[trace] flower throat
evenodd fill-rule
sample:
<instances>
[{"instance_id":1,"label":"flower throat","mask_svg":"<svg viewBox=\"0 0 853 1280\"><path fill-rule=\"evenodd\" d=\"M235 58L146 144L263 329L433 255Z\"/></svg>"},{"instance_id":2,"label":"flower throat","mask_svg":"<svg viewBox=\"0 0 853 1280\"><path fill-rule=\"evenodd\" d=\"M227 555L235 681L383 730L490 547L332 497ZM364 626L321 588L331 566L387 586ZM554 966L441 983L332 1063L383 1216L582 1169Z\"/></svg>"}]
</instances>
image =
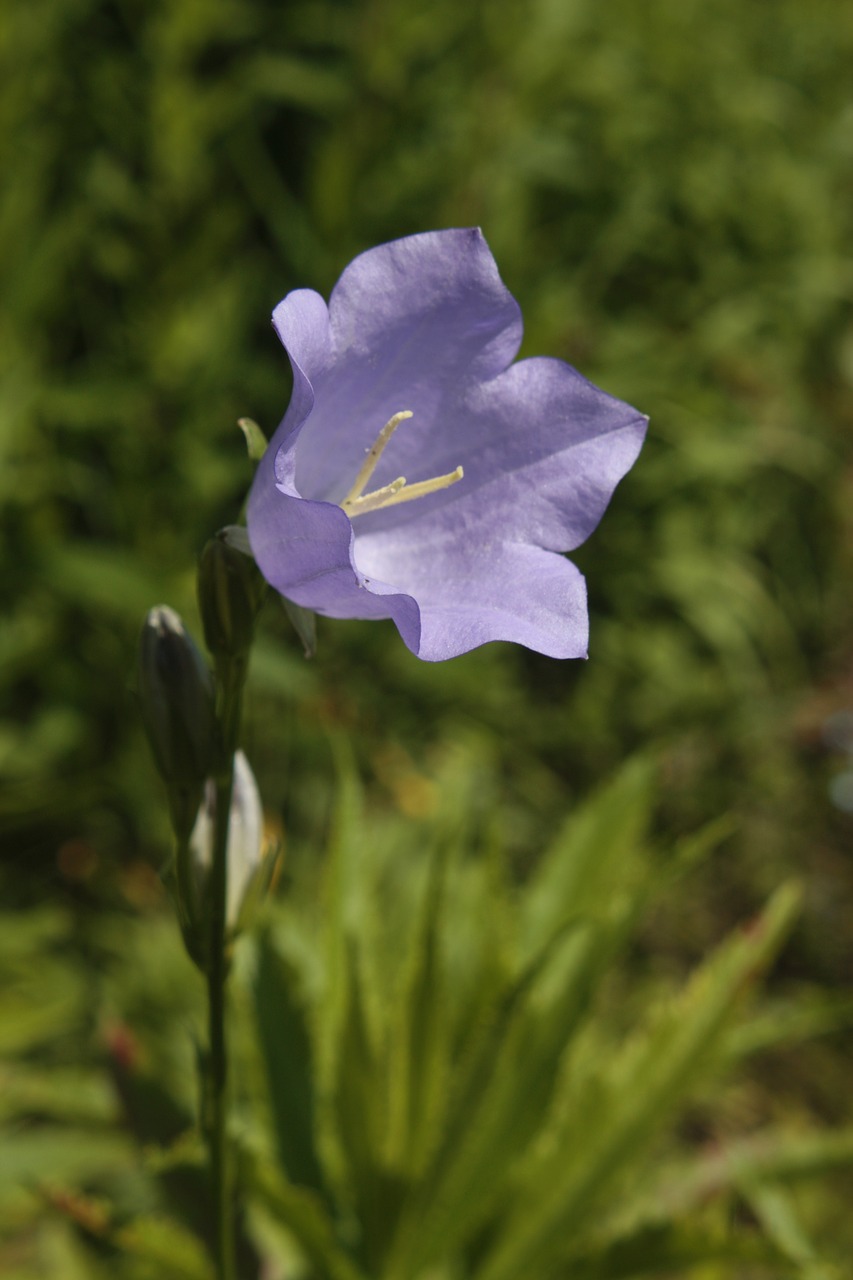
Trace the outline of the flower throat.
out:
<instances>
[{"instance_id":1,"label":"flower throat","mask_svg":"<svg viewBox=\"0 0 853 1280\"><path fill-rule=\"evenodd\" d=\"M382 428L373 444L370 448L350 490L340 505L347 515L351 518L417 499L447 488L462 479L464 474L462 466L447 474L408 485L405 477L399 477L387 485L367 493L363 492L371 478L388 443L400 423L414 415L407 410L396 413Z\"/></svg>"}]
</instances>

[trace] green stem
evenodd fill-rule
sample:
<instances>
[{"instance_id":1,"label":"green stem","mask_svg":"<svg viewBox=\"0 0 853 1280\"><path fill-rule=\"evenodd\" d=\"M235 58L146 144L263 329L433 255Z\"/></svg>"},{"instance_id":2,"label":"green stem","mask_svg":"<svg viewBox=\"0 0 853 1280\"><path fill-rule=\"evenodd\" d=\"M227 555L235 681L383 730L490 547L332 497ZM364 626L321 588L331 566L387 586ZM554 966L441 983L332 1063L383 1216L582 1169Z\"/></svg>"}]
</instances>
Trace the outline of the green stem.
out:
<instances>
[{"instance_id":1,"label":"green stem","mask_svg":"<svg viewBox=\"0 0 853 1280\"><path fill-rule=\"evenodd\" d=\"M208 1134L214 1219L217 1280L234 1280L234 1239L231 1176L227 1135L228 1089L226 1022L226 991L228 964L225 946L226 915L228 822L233 784L233 756L226 776L216 784L216 811L215 836L211 882L211 932L208 974L209 1041L208 1088Z\"/></svg>"},{"instance_id":2,"label":"green stem","mask_svg":"<svg viewBox=\"0 0 853 1280\"><path fill-rule=\"evenodd\" d=\"M219 720L222 745L222 756L215 776L216 796L213 851L210 884L210 939L207 973L208 983L209 1047L207 1093L208 1138L214 1219L216 1280L234 1280L234 1220L231 1164L227 1133L228 1103L228 1053L226 1023L229 958L227 947L227 898L229 825L234 775L234 755L238 738L245 663L227 663L218 672L220 697Z\"/></svg>"}]
</instances>

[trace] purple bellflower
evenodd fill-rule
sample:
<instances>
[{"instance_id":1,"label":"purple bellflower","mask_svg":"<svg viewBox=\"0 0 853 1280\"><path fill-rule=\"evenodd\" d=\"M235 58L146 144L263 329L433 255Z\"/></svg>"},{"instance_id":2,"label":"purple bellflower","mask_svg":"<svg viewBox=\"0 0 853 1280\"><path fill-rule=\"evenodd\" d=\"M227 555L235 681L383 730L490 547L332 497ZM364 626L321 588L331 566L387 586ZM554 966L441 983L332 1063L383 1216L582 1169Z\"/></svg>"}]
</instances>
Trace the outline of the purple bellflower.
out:
<instances>
[{"instance_id":1,"label":"purple bellflower","mask_svg":"<svg viewBox=\"0 0 853 1280\"><path fill-rule=\"evenodd\" d=\"M588 624L585 582L577 568L561 554L581 545L597 525L619 480L632 467L643 441L648 420L630 406L602 392L560 359L534 358L513 363L523 335L520 308L503 284L481 231L458 229L414 235L364 252L345 269L327 304L314 290L290 292L274 311L273 323L293 365L292 401L256 472L248 504L248 533L254 555L264 576L282 595L300 606L337 618L392 619L409 649L425 661L445 660L493 640L513 641L555 658L586 657Z\"/></svg>"}]
</instances>

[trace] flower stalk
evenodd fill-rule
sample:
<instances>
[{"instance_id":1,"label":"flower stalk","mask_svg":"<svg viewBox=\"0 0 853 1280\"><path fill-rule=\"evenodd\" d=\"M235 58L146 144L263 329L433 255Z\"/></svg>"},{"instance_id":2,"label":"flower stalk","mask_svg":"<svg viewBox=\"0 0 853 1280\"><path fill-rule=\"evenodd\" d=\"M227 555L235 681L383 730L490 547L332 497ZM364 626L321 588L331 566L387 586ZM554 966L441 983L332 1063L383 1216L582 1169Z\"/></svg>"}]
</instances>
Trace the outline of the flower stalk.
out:
<instances>
[{"instance_id":1,"label":"flower stalk","mask_svg":"<svg viewBox=\"0 0 853 1280\"><path fill-rule=\"evenodd\" d=\"M209 1051L205 1062L206 1076L204 1083L206 1141L208 1145L213 1214L216 1280L235 1280L234 1190L231 1155L228 1137L229 1087L227 1023L230 946L228 922L228 874L230 821L234 791L235 757L239 738L243 690L248 667L248 654L245 650L235 657L220 652L216 657L217 713L220 749L214 776L215 798L211 863L208 883L209 925L206 958Z\"/></svg>"},{"instance_id":2,"label":"flower stalk","mask_svg":"<svg viewBox=\"0 0 853 1280\"><path fill-rule=\"evenodd\" d=\"M216 810L211 878L210 931L207 975L209 1048L206 1086L207 1134L214 1219L216 1272L217 1280L234 1280L234 1225L232 1175L227 1132L228 1106L228 1053L226 1024L227 1004L227 983L229 963L226 945L227 858L230 808L233 788L233 752L226 762L223 774L216 779Z\"/></svg>"},{"instance_id":3,"label":"flower stalk","mask_svg":"<svg viewBox=\"0 0 853 1280\"><path fill-rule=\"evenodd\" d=\"M228 857L236 753L239 741L243 694L256 615L263 597L262 590L253 591L258 574L251 562L217 538L210 541L202 556L199 575L199 601L207 645L214 657L218 748L213 777L215 797L211 863L208 884L208 940L206 962L209 1050L206 1061L205 1100L205 1124L209 1155L214 1228L215 1280L235 1280L234 1198L231 1153L228 1138L229 1088L227 1021L227 988L230 963L228 920Z\"/></svg>"}]
</instances>

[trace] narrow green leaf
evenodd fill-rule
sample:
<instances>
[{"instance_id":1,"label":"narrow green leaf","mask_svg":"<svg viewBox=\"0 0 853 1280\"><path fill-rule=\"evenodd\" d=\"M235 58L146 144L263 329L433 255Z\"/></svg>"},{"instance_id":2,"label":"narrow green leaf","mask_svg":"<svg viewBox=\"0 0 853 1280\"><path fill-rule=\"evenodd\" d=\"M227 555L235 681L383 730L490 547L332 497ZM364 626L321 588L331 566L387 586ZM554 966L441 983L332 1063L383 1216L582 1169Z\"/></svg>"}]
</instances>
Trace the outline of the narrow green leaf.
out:
<instances>
[{"instance_id":1,"label":"narrow green leaf","mask_svg":"<svg viewBox=\"0 0 853 1280\"><path fill-rule=\"evenodd\" d=\"M307 1002L295 967L276 947L268 930L259 941L254 994L260 1042L266 1066L269 1093L278 1152L282 1166L290 1182L311 1187L323 1194L325 1189L314 1140L315 1099L313 1057Z\"/></svg>"},{"instance_id":2,"label":"narrow green leaf","mask_svg":"<svg viewBox=\"0 0 853 1280\"><path fill-rule=\"evenodd\" d=\"M774 1130L735 1143L688 1162L682 1161L661 1172L639 1204L625 1209L635 1216L676 1215L687 1213L715 1196L742 1185L771 1181L780 1182L822 1176L840 1169L853 1169L853 1127L821 1133L787 1133Z\"/></svg>"},{"instance_id":3,"label":"narrow green leaf","mask_svg":"<svg viewBox=\"0 0 853 1280\"><path fill-rule=\"evenodd\" d=\"M370 1280L337 1240L333 1223L317 1197L310 1191L288 1185L270 1167L256 1163L250 1163L247 1168L250 1191L273 1216L290 1230L309 1261L313 1264L322 1280Z\"/></svg>"},{"instance_id":4,"label":"narrow green leaf","mask_svg":"<svg viewBox=\"0 0 853 1280\"><path fill-rule=\"evenodd\" d=\"M819 1256L817 1250L803 1228L789 1196L781 1188L764 1183L741 1182L740 1190L761 1223L768 1237L777 1247L784 1257L804 1269L809 1280L836 1280L829 1267Z\"/></svg>"},{"instance_id":5,"label":"narrow green leaf","mask_svg":"<svg viewBox=\"0 0 853 1280\"><path fill-rule=\"evenodd\" d=\"M779 1044L791 1044L838 1031L853 1024L853 999L849 995L837 996L815 992L799 995L794 999L767 1005L753 1015L747 1023L733 1030L725 1037L724 1052L733 1059L739 1059Z\"/></svg>"},{"instance_id":6,"label":"narrow green leaf","mask_svg":"<svg viewBox=\"0 0 853 1280\"><path fill-rule=\"evenodd\" d=\"M4 1263L4 1280L62 1280L114 1280L115 1272L114 1266L104 1262L102 1248L85 1239L71 1222L45 1215L45 1220L39 1224L37 1250L37 1269L32 1275L27 1272L9 1274Z\"/></svg>"},{"instance_id":7,"label":"narrow green leaf","mask_svg":"<svg viewBox=\"0 0 853 1280\"><path fill-rule=\"evenodd\" d=\"M0 1120L17 1116L53 1118L64 1121L99 1125L116 1120L118 1114L114 1088L103 1072L73 1068L41 1069L31 1063L24 1065L0 1066Z\"/></svg>"},{"instance_id":8,"label":"narrow green leaf","mask_svg":"<svg viewBox=\"0 0 853 1280\"><path fill-rule=\"evenodd\" d=\"M450 1051L447 1003L444 993L444 979L438 954L442 906L451 843L446 840L432 857L420 911L414 925L396 1019L391 1024L389 1052L391 1059L389 1075L389 1124L384 1155L390 1165L411 1176L420 1170L437 1139L438 1109L446 1098L446 1076Z\"/></svg>"},{"instance_id":9,"label":"narrow green leaf","mask_svg":"<svg viewBox=\"0 0 853 1280\"><path fill-rule=\"evenodd\" d=\"M361 1227L360 1253L372 1274L376 1271L387 1252L389 1239L396 1227L399 1210L407 1190L405 1181L396 1170L387 1167L382 1158L382 1139L386 1124L387 1102L383 1085L382 1061L371 1039L366 1010L365 985L359 951L355 941L350 941L348 950L346 1013L343 1024L333 1105L340 1145L345 1157L349 1198Z\"/></svg>"},{"instance_id":10,"label":"narrow green leaf","mask_svg":"<svg viewBox=\"0 0 853 1280\"><path fill-rule=\"evenodd\" d=\"M27 1053L40 1045L56 1042L57 1038L77 1027L85 1015L86 997L81 974L66 963L61 964L47 958L39 963L37 991L35 979L0 993L0 1052L5 1056Z\"/></svg>"},{"instance_id":11,"label":"narrow green leaf","mask_svg":"<svg viewBox=\"0 0 853 1280\"><path fill-rule=\"evenodd\" d=\"M347 1154L356 1198L360 1198L363 1187L378 1163L380 1119L384 1106L376 1088L379 1066L368 1028L359 955L356 943L350 940L347 954L345 1012L341 1034L335 1101L341 1142Z\"/></svg>"},{"instance_id":12,"label":"narrow green leaf","mask_svg":"<svg viewBox=\"0 0 853 1280\"><path fill-rule=\"evenodd\" d=\"M149 1273L165 1280L211 1280L212 1271L208 1257L199 1239L170 1219L148 1216L136 1219L114 1232L108 1233L108 1238L117 1248L140 1262L156 1268L156 1272Z\"/></svg>"},{"instance_id":13,"label":"narrow green leaf","mask_svg":"<svg viewBox=\"0 0 853 1280\"><path fill-rule=\"evenodd\" d=\"M555 1075L594 956L596 933L585 921L568 921L551 937L506 990L498 1006L473 1029L470 1042L449 1086L451 1094L441 1143L405 1211L395 1244L392 1274L409 1275L457 1249L485 1219L504 1187L511 1161L519 1155L549 1107ZM551 965L561 966L564 984L558 1008L538 1005L539 984Z\"/></svg>"},{"instance_id":14,"label":"narrow green leaf","mask_svg":"<svg viewBox=\"0 0 853 1280\"><path fill-rule=\"evenodd\" d=\"M135 1158L133 1144L122 1134L94 1131L90 1128L78 1129L45 1127L4 1133L0 1142L0 1201L24 1187L50 1182L72 1182L92 1174L130 1166Z\"/></svg>"},{"instance_id":15,"label":"narrow green leaf","mask_svg":"<svg viewBox=\"0 0 853 1280\"><path fill-rule=\"evenodd\" d=\"M718 848L720 844L735 832L737 828L736 820L729 814L724 814L707 823L694 833L680 839L675 847L672 866L673 874L677 877L692 869Z\"/></svg>"},{"instance_id":16,"label":"narrow green leaf","mask_svg":"<svg viewBox=\"0 0 853 1280\"><path fill-rule=\"evenodd\" d=\"M696 974L674 1006L643 1039L629 1048L601 1079L592 1082L588 1098L573 1097L570 1118L556 1137L553 1154L545 1154L485 1263L480 1280L512 1280L515 1276L540 1274L553 1265L585 1221L597 1197L641 1155L649 1141L713 1059L720 1034L740 994L753 984L776 951L792 922L801 896L794 886L785 886L775 895L759 920L727 941Z\"/></svg>"},{"instance_id":17,"label":"narrow green leaf","mask_svg":"<svg viewBox=\"0 0 853 1280\"><path fill-rule=\"evenodd\" d=\"M742 1234L725 1236L700 1228L667 1223L644 1226L602 1247L573 1259L569 1267L553 1272L553 1280L639 1280L646 1277L672 1276L689 1267L714 1264L745 1264L777 1266L786 1259L773 1244L755 1235Z\"/></svg>"},{"instance_id":18,"label":"narrow green leaf","mask_svg":"<svg viewBox=\"0 0 853 1280\"><path fill-rule=\"evenodd\" d=\"M323 882L325 933L323 941L323 986L316 1020L317 1141L329 1179L333 1182L340 1199L349 1204L368 1195L367 1183L378 1172L381 1137L385 1123L386 1100L372 990L366 972L364 939L372 934L371 849L361 817L363 804L360 784L346 746L336 741L338 793L330 850Z\"/></svg>"},{"instance_id":19,"label":"narrow green leaf","mask_svg":"<svg viewBox=\"0 0 853 1280\"><path fill-rule=\"evenodd\" d=\"M613 893L622 890L636 873L637 855L647 828L653 801L654 766L648 759L640 758L632 761L600 791L570 816L539 864L525 891L522 903L522 926L526 954L534 953L569 914L595 913L605 908Z\"/></svg>"}]
</instances>

